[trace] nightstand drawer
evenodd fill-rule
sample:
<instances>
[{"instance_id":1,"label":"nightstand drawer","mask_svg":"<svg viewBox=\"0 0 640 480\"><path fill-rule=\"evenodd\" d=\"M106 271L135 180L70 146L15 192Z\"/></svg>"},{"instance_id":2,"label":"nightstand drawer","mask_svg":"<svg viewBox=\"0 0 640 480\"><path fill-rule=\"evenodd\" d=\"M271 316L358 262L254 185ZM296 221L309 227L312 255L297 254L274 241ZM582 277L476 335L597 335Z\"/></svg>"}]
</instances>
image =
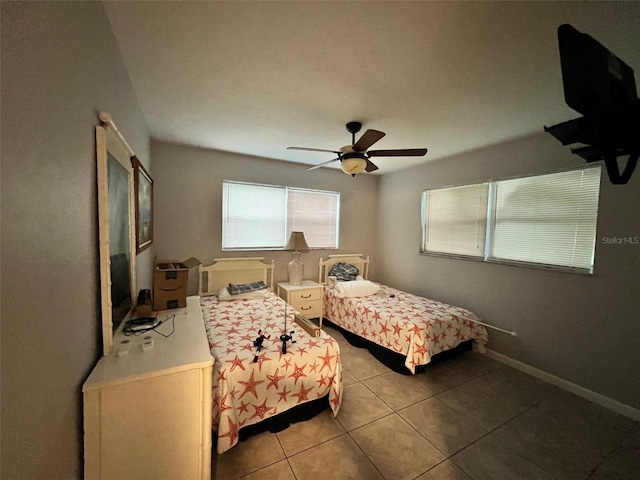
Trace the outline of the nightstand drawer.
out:
<instances>
[{"instance_id":1,"label":"nightstand drawer","mask_svg":"<svg viewBox=\"0 0 640 480\"><path fill-rule=\"evenodd\" d=\"M308 289L297 290L290 292L290 298L291 304L295 306L301 302L307 302L316 300L320 300L321 296L321 289L317 288L310 288Z\"/></svg>"},{"instance_id":2,"label":"nightstand drawer","mask_svg":"<svg viewBox=\"0 0 640 480\"><path fill-rule=\"evenodd\" d=\"M323 285L310 280L303 280L301 285L292 285L287 282L281 282L277 283L277 294L303 316L309 318L319 319L319 325L322 329L323 307Z\"/></svg>"},{"instance_id":3,"label":"nightstand drawer","mask_svg":"<svg viewBox=\"0 0 640 480\"><path fill-rule=\"evenodd\" d=\"M315 300L311 301L292 302L292 306L300 313L306 317L311 318L315 318L321 316L322 312L322 306L320 300Z\"/></svg>"}]
</instances>

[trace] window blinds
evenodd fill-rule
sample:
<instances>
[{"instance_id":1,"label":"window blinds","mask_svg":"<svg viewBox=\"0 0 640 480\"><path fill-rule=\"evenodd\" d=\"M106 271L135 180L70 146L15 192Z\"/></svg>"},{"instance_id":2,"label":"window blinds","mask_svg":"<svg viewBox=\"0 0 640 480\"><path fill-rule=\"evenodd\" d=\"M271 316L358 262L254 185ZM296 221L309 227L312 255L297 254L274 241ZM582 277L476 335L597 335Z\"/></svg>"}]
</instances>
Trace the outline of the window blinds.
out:
<instances>
[{"instance_id":1,"label":"window blinds","mask_svg":"<svg viewBox=\"0 0 640 480\"><path fill-rule=\"evenodd\" d=\"M223 181L222 250L258 250L283 249L292 231L304 231L306 242L312 248L338 248L339 192L299 189L289 187L253 184L227 181Z\"/></svg>"},{"instance_id":2,"label":"window blinds","mask_svg":"<svg viewBox=\"0 0 640 480\"><path fill-rule=\"evenodd\" d=\"M498 181L494 183L493 214L489 236L488 258L537 263L589 270L593 267L601 168L597 167L529 177Z\"/></svg>"},{"instance_id":3,"label":"window blinds","mask_svg":"<svg viewBox=\"0 0 640 480\"><path fill-rule=\"evenodd\" d=\"M424 232L423 251L483 257L485 249L488 193L488 184L481 184L440 189L423 192L423 214Z\"/></svg>"},{"instance_id":4,"label":"window blinds","mask_svg":"<svg viewBox=\"0 0 640 480\"><path fill-rule=\"evenodd\" d=\"M286 189L250 184L223 182L222 249L269 249L282 248L286 242Z\"/></svg>"},{"instance_id":5,"label":"window blinds","mask_svg":"<svg viewBox=\"0 0 640 480\"><path fill-rule=\"evenodd\" d=\"M493 181L488 183L446 188L424 191L422 201L423 240L421 252L477 257L486 260L507 263L520 263L592 273L593 269L601 172L601 166L590 166L586 168L528 177Z\"/></svg>"},{"instance_id":6,"label":"window blinds","mask_svg":"<svg viewBox=\"0 0 640 480\"><path fill-rule=\"evenodd\" d=\"M292 231L300 231L304 233L308 245L313 248L338 248L338 210L339 195L334 192L327 192L307 190L288 189L287 239Z\"/></svg>"}]
</instances>

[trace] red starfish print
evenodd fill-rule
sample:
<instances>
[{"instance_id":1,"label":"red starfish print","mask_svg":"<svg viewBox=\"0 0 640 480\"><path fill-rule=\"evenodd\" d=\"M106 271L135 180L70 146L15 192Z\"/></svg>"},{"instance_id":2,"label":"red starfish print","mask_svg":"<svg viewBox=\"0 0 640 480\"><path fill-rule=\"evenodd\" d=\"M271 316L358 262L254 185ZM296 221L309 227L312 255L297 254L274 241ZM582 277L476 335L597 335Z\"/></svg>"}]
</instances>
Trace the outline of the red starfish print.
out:
<instances>
[{"instance_id":1,"label":"red starfish print","mask_svg":"<svg viewBox=\"0 0 640 480\"><path fill-rule=\"evenodd\" d=\"M292 395L299 397L298 398L298 402L296 403L300 403L305 400L308 400L308 394L314 389L311 387L305 390L303 382L301 382L301 386L299 392Z\"/></svg>"},{"instance_id":2,"label":"red starfish print","mask_svg":"<svg viewBox=\"0 0 640 480\"><path fill-rule=\"evenodd\" d=\"M228 419L229 428L228 432L224 434L218 435L219 440L220 438L229 437L229 445L233 446L237 441L238 437L238 425L231 420L231 418Z\"/></svg>"},{"instance_id":3,"label":"red starfish print","mask_svg":"<svg viewBox=\"0 0 640 480\"><path fill-rule=\"evenodd\" d=\"M233 327L227 331L226 334L228 336L233 335L241 333Z\"/></svg>"},{"instance_id":4,"label":"red starfish print","mask_svg":"<svg viewBox=\"0 0 640 480\"><path fill-rule=\"evenodd\" d=\"M331 366L331 359L336 358L337 358L336 355L330 355L329 353L329 349L327 346L326 352L324 356L318 356L319 359L323 361L323 364L321 368L322 370L326 365L330 370Z\"/></svg>"},{"instance_id":5,"label":"red starfish print","mask_svg":"<svg viewBox=\"0 0 640 480\"><path fill-rule=\"evenodd\" d=\"M464 335L461 330L461 328L456 328L456 331L455 336L458 341L460 341L464 339Z\"/></svg>"},{"instance_id":6,"label":"red starfish print","mask_svg":"<svg viewBox=\"0 0 640 480\"><path fill-rule=\"evenodd\" d=\"M292 365L288 357L287 357L284 362L285 369L287 369L292 366Z\"/></svg>"},{"instance_id":7,"label":"red starfish print","mask_svg":"<svg viewBox=\"0 0 640 480\"><path fill-rule=\"evenodd\" d=\"M319 346L319 344L315 341L311 339L310 339L307 344L307 347L311 349L311 348L315 348Z\"/></svg>"},{"instance_id":8,"label":"red starfish print","mask_svg":"<svg viewBox=\"0 0 640 480\"><path fill-rule=\"evenodd\" d=\"M260 405L253 405L254 410L255 408L255 412L251 417L251 418L260 417L258 418L263 419L266 414L271 408L266 405L267 401L267 399L265 399L263 403Z\"/></svg>"},{"instance_id":9,"label":"red starfish print","mask_svg":"<svg viewBox=\"0 0 640 480\"><path fill-rule=\"evenodd\" d=\"M245 368L243 364L241 359L236 355L235 359L231 361L227 361L227 363L232 363L232 365L230 369L231 373L236 367L240 367L243 370L245 370Z\"/></svg>"},{"instance_id":10,"label":"red starfish print","mask_svg":"<svg viewBox=\"0 0 640 480\"><path fill-rule=\"evenodd\" d=\"M421 345L417 344L415 350L415 354L417 355L424 356L427 352L425 345Z\"/></svg>"},{"instance_id":11,"label":"red starfish print","mask_svg":"<svg viewBox=\"0 0 640 480\"><path fill-rule=\"evenodd\" d=\"M385 322L381 327L379 334L382 336L387 334L387 333L391 331L392 330L388 328L388 322Z\"/></svg>"},{"instance_id":12,"label":"red starfish print","mask_svg":"<svg viewBox=\"0 0 640 480\"><path fill-rule=\"evenodd\" d=\"M229 394L226 394L221 398L219 408L221 414L225 411L231 409L231 406L227 405L226 402L228 395Z\"/></svg>"},{"instance_id":13,"label":"red starfish print","mask_svg":"<svg viewBox=\"0 0 640 480\"><path fill-rule=\"evenodd\" d=\"M286 384L284 388L282 391L278 392L278 394L280 397L279 401L283 401L286 402L288 394L292 392L291 391L287 391L286 386Z\"/></svg>"},{"instance_id":14,"label":"red starfish print","mask_svg":"<svg viewBox=\"0 0 640 480\"><path fill-rule=\"evenodd\" d=\"M339 408L340 402L340 396L333 389L330 397L330 402L333 406L332 409L334 412Z\"/></svg>"},{"instance_id":15,"label":"red starfish print","mask_svg":"<svg viewBox=\"0 0 640 480\"><path fill-rule=\"evenodd\" d=\"M229 396L233 399L235 400L236 396L238 392L235 385L234 385L232 390L229 392Z\"/></svg>"},{"instance_id":16,"label":"red starfish print","mask_svg":"<svg viewBox=\"0 0 640 480\"><path fill-rule=\"evenodd\" d=\"M263 353L259 356L258 361L259 371L261 371L262 364L266 361L270 361L271 359L267 357L267 355Z\"/></svg>"},{"instance_id":17,"label":"red starfish print","mask_svg":"<svg viewBox=\"0 0 640 480\"><path fill-rule=\"evenodd\" d=\"M318 383L318 388L320 388L325 385L326 381L327 383L328 378L323 375L319 375L321 376L315 381Z\"/></svg>"},{"instance_id":18,"label":"red starfish print","mask_svg":"<svg viewBox=\"0 0 640 480\"><path fill-rule=\"evenodd\" d=\"M250 392L255 396L253 397L259 398L256 391L256 387L260 384L266 382L263 380L256 381L254 378L254 373L252 370L250 378L248 381L238 381L238 383L244 385L245 389L240 397L241 399L246 393Z\"/></svg>"},{"instance_id":19,"label":"red starfish print","mask_svg":"<svg viewBox=\"0 0 640 480\"><path fill-rule=\"evenodd\" d=\"M303 371L307 364L305 364L301 367L299 367L296 363L292 374L289 375L289 378L294 377L295 379L294 384L297 384L298 379L301 377L305 377L307 376Z\"/></svg>"},{"instance_id":20,"label":"red starfish print","mask_svg":"<svg viewBox=\"0 0 640 480\"><path fill-rule=\"evenodd\" d=\"M278 369L276 369L275 373L272 375L266 375L269 380L269 382L266 388L267 390L273 386L276 390L279 388L279 384L278 386L279 381L285 378L284 376L279 376L278 373Z\"/></svg>"},{"instance_id":21,"label":"red starfish print","mask_svg":"<svg viewBox=\"0 0 640 480\"><path fill-rule=\"evenodd\" d=\"M237 409L238 415L242 412L247 413L248 413L248 407L250 404L243 401L242 401L240 405Z\"/></svg>"},{"instance_id":22,"label":"red starfish print","mask_svg":"<svg viewBox=\"0 0 640 480\"><path fill-rule=\"evenodd\" d=\"M257 335L253 335L247 334L239 338L244 341L251 342L254 340Z\"/></svg>"}]
</instances>

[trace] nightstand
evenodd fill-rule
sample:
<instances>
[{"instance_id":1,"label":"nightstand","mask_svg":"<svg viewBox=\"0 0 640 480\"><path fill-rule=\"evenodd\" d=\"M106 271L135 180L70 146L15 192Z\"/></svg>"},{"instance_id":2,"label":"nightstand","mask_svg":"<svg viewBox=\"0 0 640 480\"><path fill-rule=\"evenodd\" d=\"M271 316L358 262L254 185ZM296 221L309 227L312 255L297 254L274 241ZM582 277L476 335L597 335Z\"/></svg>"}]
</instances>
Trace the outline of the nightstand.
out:
<instances>
[{"instance_id":1,"label":"nightstand","mask_svg":"<svg viewBox=\"0 0 640 480\"><path fill-rule=\"evenodd\" d=\"M307 318L319 318L319 325L322 329L323 309L323 285L310 280L303 280L302 285L295 286L285 282L281 282L277 283L277 294L290 305Z\"/></svg>"}]
</instances>

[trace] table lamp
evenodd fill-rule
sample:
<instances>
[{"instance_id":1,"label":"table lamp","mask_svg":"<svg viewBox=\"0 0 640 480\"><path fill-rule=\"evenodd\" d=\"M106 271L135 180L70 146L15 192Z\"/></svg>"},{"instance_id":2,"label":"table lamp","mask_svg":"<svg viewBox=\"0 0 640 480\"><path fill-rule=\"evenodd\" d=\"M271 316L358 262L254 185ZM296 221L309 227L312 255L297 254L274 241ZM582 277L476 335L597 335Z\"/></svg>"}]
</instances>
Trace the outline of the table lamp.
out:
<instances>
[{"instance_id":1,"label":"table lamp","mask_svg":"<svg viewBox=\"0 0 640 480\"><path fill-rule=\"evenodd\" d=\"M289 284L292 285L297 286L302 284L304 267L303 263L300 259L300 252L309 252L309 247L304 237L304 232L292 232L289 241L283 250L292 252L292 259L288 264L288 276Z\"/></svg>"}]
</instances>

